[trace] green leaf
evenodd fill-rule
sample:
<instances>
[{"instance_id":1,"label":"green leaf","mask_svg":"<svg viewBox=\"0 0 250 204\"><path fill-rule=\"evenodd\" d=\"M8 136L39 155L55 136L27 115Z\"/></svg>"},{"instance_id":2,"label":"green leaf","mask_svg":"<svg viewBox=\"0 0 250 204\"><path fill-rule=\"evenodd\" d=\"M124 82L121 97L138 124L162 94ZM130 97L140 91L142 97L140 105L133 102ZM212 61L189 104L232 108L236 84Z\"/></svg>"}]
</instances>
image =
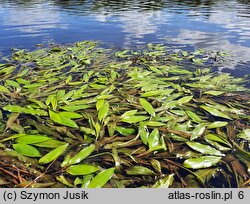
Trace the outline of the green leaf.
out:
<instances>
[{"instance_id":1,"label":"green leaf","mask_svg":"<svg viewBox=\"0 0 250 204\"><path fill-rule=\"evenodd\" d=\"M88 108L92 106L89 105L69 105L65 106L61 106L60 108L66 111L75 112L73 111L83 110Z\"/></svg>"},{"instance_id":2,"label":"green leaf","mask_svg":"<svg viewBox=\"0 0 250 204\"><path fill-rule=\"evenodd\" d=\"M31 144L32 144L46 141L52 139L46 136L38 135L26 135L21 137L20 137L16 139L17 144L18 143Z\"/></svg>"},{"instance_id":3,"label":"green leaf","mask_svg":"<svg viewBox=\"0 0 250 204\"><path fill-rule=\"evenodd\" d=\"M80 118L84 117L80 114L73 112L69 112L65 111L67 112L60 112L60 115L67 118L74 119Z\"/></svg>"},{"instance_id":4,"label":"green leaf","mask_svg":"<svg viewBox=\"0 0 250 204\"><path fill-rule=\"evenodd\" d=\"M214 148L211 147L211 146L198 143L199 142L186 142L187 145L193 149L201 153L210 155L221 156L226 156L223 154L219 151Z\"/></svg>"},{"instance_id":5,"label":"green leaf","mask_svg":"<svg viewBox=\"0 0 250 204\"><path fill-rule=\"evenodd\" d=\"M227 122L220 121L216 121L212 123L206 128L210 129L223 127L227 125L229 123Z\"/></svg>"},{"instance_id":6,"label":"green leaf","mask_svg":"<svg viewBox=\"0 0 250 204\"><path fill-rule=\"evenodd\" d=\"M39 151L34 147L30 145L24 144L13 144L13 147L16 151L17 152L22 155L30 157L41 157L41 155Z\"/></svg>"},{"instance_id":7,"label":"green leaf","mask_svg":"<svg viewBox=\"0 0 250 204\"><path fill-rule=\"evenodd\" d=\"M243 130L239 135L238 133L237 138L241 138L246 140L249 141L250 141L250 129L247 129Z\"/></svg>"},{"instance_id":8,"label":"green leaf","mask_svg":"<svg viewBox=\"0 0 250 204\"><path fill-rule=\"evenodd\" d=\"M159 132L157 128L155 128L150 134L148 139L148 143L150 150L152 150L156 147L158 146L159 142L160 136Z\"/></svg>"},{"instance_id":9,"label":"green leaf","mask_svg":"<svg viewBox=\"0 0 250 204\"><path fill-rule=\"evenodd\" d=\"M80 175L87 175L95 172L99 170L99 168L95 166L83 164L79 164L81 165L73 165L66 169L66 172L70 174L75 176Z\"/></svg>"},{"instance_id":10,"label":"green leaf","mask_svg":"<svg viewBox=\"0 0 250 204\"><path fill-rule=\"evenodd\" d=\"M43 142L36 143L32 144L35 146L49 148L56 148L58 147L67 144L64 142L52 139L49 140L47 140Z\"/></svg>"},{"instance_id":11,"label":"green leaf","mask_svg":"<svg viewBox=\"0 0 250 204\"><path fill-rule=\"evenodd\" d=\"M126 112L120 117L122 118L129 117L135 115L137 112L137 110L131 110Z\"/></svg>"},{"instance_id":12,"label":"green leaf","mask_svg":"<svg viewBox=\"0 0 250 204\"><path fill-rule=\"evenodd\" d=\"M8 93L9 95L10 91L5 87L0 85L0 93L3 92L4 93Z\"/></svg>"},{"instance_id":13,"label":"green leaf","mask_svg":"<svg viewBox=\"0 0 250 204\"><path fill-rule=\"evenodd\" d=\"M224 138L221 136L213 134L209 134L205 136L205 140L206 139L217 142L222 143L230 147L232 147L232 146L228 141L226 138Z\"/></svg>"},{"instance_id":14,"label":"green leaf","mask_svg":"<svg viewBox=\"0 0 250 204\"><path fill-rule=\"evenodd\" d=\"M174 174L171 174L169 175L164 178L158 180L152 187L153 188L168 188L173 184L174 178Z\"/></svg>"},{"instance_id":15,"label":"green leaf","mask_svg":"<svg viewBox=\"0 0 250 204\"><path fill-rule=\"evenodd\" d=\"M47 111L46 111L39 109L34 109L30 107L22 107L15 105L6 105L8 106L4 106L3 109L10 112L22 113L29 114L33 115L46 116L48 115Z\"/></svg>"},{"instance_id":16,"label":"green leaf","mask_svg":"<svg viewBox=\"0 0 250 204\"><path fill-rule=\"evenodd\" d=\"M231 119L228 115L227 115L212 107L207 106L203 105L199 106L211 114L217 117L221 117L224 118L232 120Z\"/></svg>"},{"instance_id":17,"label":"green leaf","mask_svg":"<svg viewBox=\"0 0 250 204\"><path fill-rule=\"evenodd\" d=\"M190 111L186 111L187 115L195 122L198 123L202 122L201 118L196 114L194 112Z\"/></svg>"},{"instance_id":18,"label":"green leaf","mask_svg":"<svg viewBox=\"0 0 250 204\"><path fill-rule=\"evenodd\" d=\"M141 166L134 166L132 167L125 172L129 175L155 175L155 173L151 170L145 167Z\"/></svg>"},{"instance_id":19,"label":"green leaf","mask_svg":"<svg viewBox=\"0 0 250 204\"><path fill-rule=\"evenodd\" d=\"M79 152L73 157L69 160L69 164L75 164L79 163L84 159L90 155L95 149L95 145L91 145L87 147L86 147Z\"/></svg>"},{"instance_id":20,"label":"green leaf","mask_svg":"<svg viewBox=\"0 0 250 204\"><path fill-rule=\"evenodd\" d=\"M191 138L190 139L191 141L201 136L204 132L206 128L207 124L205 123L200 123L200 124L196 126L194 130L192 132Z\"/></svg>"},{"instance_id":21,"label":"green leaf","mask_svg":"<svg viewBox=\"0 0 250 204\"><path fill-rule=\"evenodd\" d=\"M184 161L183 165L185 166L183 167L195 169L207 168L213 166L218 163L221 159L221 157L211 156L203 156L201 157L188 159Z\"/></svg>"},{"instance_id":22,"label":"green leaf","mask_svg":"<svg viewBox=\"0 0 250 204\"><path fill-rule=\"evenodd\" d=\"M139 134L142 141L146 146L148 143L149 132L148 131L147 126L143 125L145 124L140 124L139 129Z\"/></svg>"},{"instance_id":23,"label":"green leaf","mask_svg":"<svg viewBox=\"0 0 250 204\"><path fill-rule=\"evenodd\" d=\"M120 134L125 136L132 135L135 133L135 129L131 128L127 128L119 126L116 126L115 130L119 132Z\"/></svg>"},{"instance_id":24,"label":"green leaf","mask_svg":"<svg viewBox=\"0 0 250 204\"><path fill-rule=\"evenodd\" d=\"M137 123L145 120L149 118L150 117L144 116L127 116L123 118L122 117L121 121L124 122L132 124L133 123Z\"/></svg>"},{"instance_id":25,"label":"green leaf","mask_svg":"<svg viewBox=\"0 0 250 204\"><path fill-rule=\"evenodd\" d=\"M38 162L41 164L46 164L51 162L56 159L62 154L63 154L66 149L67 149L68 145L68 143L66 144L61 146L51 151L47 154L41 158L40 159Z\"/></svg>"},{"instance_id":26,"label":"green leaf","mask_svg":"<svg viewBox=\"0 0 250 204\"><path fill-rule=\"evenodd\" d=\"M181 105L189 102L192 100L193 96L186 96L182 98L177 101L177 103Z\"/></svg>"},{"instance_id":27,"label":"green leaf","mask_svg":"<svg viewBox=\"0 0 250 204\"><path fill-rule=\"evenodd\" d=\"M53 121L62 125L68 126L69 127L78 128L77 124L72 120L69 118L64 116L59 113L56 113L50 110L49 113L50 117Z\"/></svg>"},{"instance_id":28,"label":"green leaf","mask_svg":"<svg viewBox=\"0 0 250 204\"><path fill-rule=\"evenodd\" d=\"M114 170L114 168L110 168L108 169L107 169L99 173L93 178L88 186L88 188L101 188L109 181L112 176L113 176L115 168Z\"/></svg>"},{"instance_id":29,"label":"green leaf","mask_svg":"<svg viewBox=\"0 0 250 204\"><path fill-rule=\"evenodd\" d=\"M103 106L99 109L98 114L98 118L100 121L104 119L108 114L109 110L109 103L107 102L105 102Z\"/></svg>"},{"instance_id":30,"label":"green leaf","mask_svg":"<svg viewBox=\"0 0 250 204\"><path fill-rule=\"evenodd\" d=\"M167 125L161 122L155 121L148 121L144 123L146 124L145 125L153 127L157 127L163 126Z\"/></svg>"},{"instance_id":31,"label":"green leaf","mask_svg":"<svg viewBox=\"0 0 250 204\"><path fill-rule=\"evenodd\" d=\"M208 91L204 93L206 94L213 95L213 96L217 96L222 94L225 92L219 91Z\"/></svg>"},{"instance_id":32,"label":"green leaf","mask_svg":"<svg viewBox=\"0 0 250 204\"><path fill-rule=\"evenodd\" d=\"M144 98L140 98L139 100L141 105L150 115L154 117L155 115L155 111L151 104L146 100Z\"/></svg>"}]
</instances>

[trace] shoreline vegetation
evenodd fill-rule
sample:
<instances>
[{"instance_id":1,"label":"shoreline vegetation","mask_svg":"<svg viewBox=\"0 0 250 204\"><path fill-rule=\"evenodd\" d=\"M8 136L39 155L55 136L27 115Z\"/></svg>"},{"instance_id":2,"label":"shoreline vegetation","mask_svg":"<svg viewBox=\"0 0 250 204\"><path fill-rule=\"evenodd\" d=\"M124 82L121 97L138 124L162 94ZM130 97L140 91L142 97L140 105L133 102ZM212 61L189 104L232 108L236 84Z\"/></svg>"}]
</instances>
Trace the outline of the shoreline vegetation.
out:
<instances>
[{"instance_id":1,"label":"shoreline vegetation","mask_svg":"<svg viewBox=\"0 0 250 204\"><path fill-rule=\"evenodd\" d=\"M234 77L226 73L211 72L211 68L216 60L222 59L225 54L221 52L207 53L203 50L189 52L181 50L172 51L160 44L149 44L142 49L136 51L128 50L115 51L108 48L101 48L96 42L85 41L66 46L60 45L34 51L15 50L10 58L6 59L0 66L0 187L48 187L116 188L133 187L166 188L171 187L249 187L250 165L249 143L250 137L250 90L243 85L247 79Z\"/></svg>"}]
</instances>

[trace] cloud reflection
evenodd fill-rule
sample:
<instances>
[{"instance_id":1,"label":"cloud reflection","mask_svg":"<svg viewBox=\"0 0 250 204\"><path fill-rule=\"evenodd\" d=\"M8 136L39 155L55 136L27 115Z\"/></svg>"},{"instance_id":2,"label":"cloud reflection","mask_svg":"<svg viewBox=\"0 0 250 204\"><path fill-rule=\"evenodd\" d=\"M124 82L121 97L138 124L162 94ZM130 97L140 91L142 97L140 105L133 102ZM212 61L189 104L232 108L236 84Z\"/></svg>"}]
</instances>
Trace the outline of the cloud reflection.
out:
<instances>
[{"instance_id":1,"label":"cloud reflection","mask_svg":"<svg viewBox=\"0 0 250 204\"><path fill-rule=\"evenodd\" d=\"M2 20L6 30L17 30L19 31L27 34L27 33L31 36L45 35L49 34L45 30L56 28L66 28L68 27L64 24L60 23L61 19L59 13L47 7L49 6L45 4L37 4L30 8L22 8L14 7L4 11L6 12L2 14ZM2 10L0 6L0 13L1 11Z\"/></svg>"}]
</instances>

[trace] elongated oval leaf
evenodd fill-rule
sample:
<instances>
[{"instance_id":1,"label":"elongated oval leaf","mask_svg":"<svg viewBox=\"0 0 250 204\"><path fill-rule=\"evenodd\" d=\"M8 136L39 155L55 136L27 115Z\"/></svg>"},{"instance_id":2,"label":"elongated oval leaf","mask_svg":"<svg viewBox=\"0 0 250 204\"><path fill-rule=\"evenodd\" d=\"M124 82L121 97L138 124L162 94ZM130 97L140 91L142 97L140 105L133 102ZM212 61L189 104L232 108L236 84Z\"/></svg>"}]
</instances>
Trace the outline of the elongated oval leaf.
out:
<instances>
[{"instance_id":1,"label":"elongated oval leaf","mask_svg":"<svg viewBox=\"0 0 250 204\"><path fill-rule=\"evenodd\" d=\"M153 149L158 146L159 142L160 136L159 132L157 128L155 128L150 134L148 140L148 144L150 149Z\"/></svg>"},{"instance_id":2,"label":"elongated oval leaf","mask_svg":"<svg viewBox=\"0 0 250 204\"><path fill-rule=\"evenodd\" d=\"M201 156L203 157L193 158L185 160L183 165L187 168L198 169L203 168L207 168L213 166L218 163L221 159L221 157L213 156Z\"/></svg>"},{"instance_id":3,"label":"elongated oval leaf","mask_svg":"<svg viewBox=\"0 0 250 204\"><path fill-rule=\"evenodd\" d=\"M120 133L120 134L125 136L132 135L135 133L135 129L131 128L127 128L119 126L116 126L115 130Z\"/></svg>"},{"instance_id":4,"label":"elongated oval leaf","mask_svg":"<svg viewBox=\"0 0 250 204\"><path fill-rule=\"evenodd\" d=\"M239 135L238 133L237 138L241 138L246 140L249 141L250 141L250 129L247 129L243 130Z\"/></svg>"},{"instance_id":5,"label":"elongated oval leaf","mask_svg":"<svg viewBox=\"0 0 250 204\"><path fill-rule=\"evenodd\" d=\"M204 93L206 94L213 95L213 96L217 96L222 94L225 92L219 91L208 91Z\"/></svg>"},{"instance_id":6,"label":"elongated oval leaf","mask_svg":"<svg viewBox=\"0 0 250 204\"><path fill-rule=\"evenodd\" d=\"M9 95L10 91L5 87L0 85L0 94L1 92L8 93Z\"/></svg>"},{"instance_id":7,"label":"elongated oval leaf","mask_svg":"<svg viewBox=\"0 0 250 204\"><path fill-rule=\"evenodd\" d=\"M208 112L212 115L217 116L215 117L220 117L228 119L232 120L231 119L228 115L227 115L212 107L207 106L203 105L201 106L199 106Z\"/></svg>"},{"instance_id":8,"label":"elongated oval leaf","mask_svg":"<svg viewBox=\"0 0 250 204\"><path fill-rule=\"evenodd\" d=\"M95 149L95 145L91 145L83 149L73 157L69 160L69 164L76 164L80 162L91 154Z\"/></svg>"},{"instance_id":9,"label":"elongated oval leaf","mask_svg":"<svg viewBox=\"0 0 250 204\"><path fill-rule=\"evenodd\" d=\"M174 178L174 174L171 174L169 175L164 178L158 180L152 187L153 188L168 188L173 184Z\"/></svg>"},{"instance_id":10,"label":"elongated oval leaf","mask_svg":"<svg viewBox=\"0 0 250 204\"><path fill-rule=\"evenodd\" d=\"M123 114L121 117L121 118L128 117L132 116L136 114L138 110L132 110L128 111L124 113Z\"/></svg>"},{"instance_id":11,"label":"elongated oval leaf","mask_svg":"<svg viewBox=\"0 0 250 204\"><path fill-rule=\"evenodd\" d=\"M40 159L38 162L41 164L46 164L51 162L56 159L67 149L68 145L68 143L66 144L61 146L51 151Z\"/></svg>"},{"instance_id":12,"label":"elongated oval leaf","mask_svg":"<svg viewBox=\"0 0 250 204\"><path fill-rule=\"evenodd\" d=\"M194 112L190 111L186 111L187 115L195 122L198 123L202 122L201 118L196 114Z\"/></svg>"},{"instance_id":13,"label":"elongated oval leaf","mask_svg":"<svg viewBox=\"0 0 250 204\"><path fill-rule=\"evenodd\" d=\"M79 165L73 165L66 169L66 172L72 175L85 175L93 173L99 170L99 168L95 166L83 164L81 166L81 164Z\"/></svg>"},{"instance_id":14,"label":"elongated oval leaf","mask_svg":"<svg viewBox=\"0 0 250 204\"><path fill-rule=\"evenodd\" d=\"M53 111L49 111L50 118L55 122L69 127L78 128L77 124L72 120L70 118L66 117L65 116L60 114L61 113L56 113Z\"/></svg>"},{"instance_id":15,"label":"elongated oval leaf","mask_svg":"<svg viewBox=\"0 0 250 204\"><path fill-rule=\"evenodd\" d=\"M23 136L16 139L17 144L18 143L33 144L46 141L52 139L46 136L40 135L25 135L27 136Z\"/></svg>"},{"instance_id":16,"label":"elongated oval leaf","mask_svg":"<svg viewBox=\"0 0 250 204\"><path fill-rule=\"evenodd\" d=\"M60 141L52 139L48 140L47 140L43 142L36 143L32 144L35 146L49 148L56 148L66 144L65 142Z\"/></svg>"},{"instance_id":17,"label":"elongated oval leaf","mask_svg":"<svg viewBox=\"0 0 250 204\"><path fill-rule=\"evenodd\" d=\"M220 121L216 121L212 123L206 128L210 129L223 127L227 125L229 123L227 122Z\"/></svg>"},{"instance_id":18,"label":"elongated oval leaf","mask_svg":"<svg viewBox=\"0 0 250 204\"><path fill-rule=\"evenodd\" d=\"M141 105L150 115L154 117L155 115L155 111L151 104L146 100L144 98L140 98L139 100Z\"/></svg>"},{"instance_id":19,"label":"elongated oval leaf","mask_svg":"<svg viewBox=\"0 0 250 204\"><path fill-rule=\"evenodd\" d=\"M196 127L192 132L191 138L190 139L191 141L201 136L204 132L206 128L207 124L205 123L200 123L200 124L196 126Z\"/></svg>"},{"instance_id":20,"label":"elongated oval leaf","mask_svg":"<svg viewBox=\"0 0 250 204\"><path fill-rule=\"evenodd\" d=\"M67 118L74 119L80 118L84 117L80 114L74 112L70 112L66 111L64 112L60 112L60 115Z\"/></svg>"},{"instance_id":21,"label":"elongated oval leaf","mask_svg":"<svg viewBox=\"0 0 250 204\"><path fill-rule=\"evenodd\" d=\"M193 149L204 154L214 155L219 156L224 156L224 154L223 154L219 151L214 148L210 147L212 146L202 144L197 142L186 142L187 145Z\"/></svg>"},{"instance_id":22,"label":"elongated oval leaf","mask_svg":"<svg viewBox=\"0 0 250 204\"><path fill-rule=\"evenodd\" d=\"M41 157L41 155L39 151L34 147L30 145L24 144L13 144L13 147L16 151L17 152L20 154L25 155L23 156L34 157Z\"/></svg>"},{"instance_id":23,"label":"elongated oval leaf","mask_svg":"<svg viewBox=\"0 0 250 204\"><path fill-rule=\"evenodd\" d=\"M148 142L149 133L147 128L148 127L142 124L140 124L139 129L139 134L142 141L146 146Z\"/></svg>"},{"instance_id":24,"label":"elongated oval leaf","mask_svg":"<svg viewBox=\"0 0 250 204\"><path fill-rule=\"evenodd\" d=\"M105 102L103 106L99 109L98 114L98 118L100 121L104 119L108 114L109 110L109 103L107 102Z\"/></svg>"},{"instance_id":25,"label":"elongated oval leaf","mask_svg":"<svg viewBox=\"0 0 250 204\"><path fill-rule=\"evenodd\" d=\"M205 136L206 139L217 142L222 143L230 147L232 147L232 145L227 141L228 140L218 135L213 134L209 134Z\"/></svg>"},{"instance_id":26,"label":"elongated oval leaf","mask_svg":"<svg viewBox=\"0 0 250 204\"><path fill-rule=\"evenodd\" d=\"M133 123L137 123L145 120L149 118L150 117L144 116L130 116L122 118L122 120L120 121L132 124Z\"/></svg>"},{"instance_id":27,"label":"elongated oval leaf","mask_svg":"<svg viewBox=\"0 0 250 204\"><path fill-rule=\"evenodd\" d=\"M114 168L110 168L108 169L107 169L99 173L93 178L88 186L88 188L101 188L109 181L112 176L113 176L115 168L114 170Z\"/></svg>"},{"instance_id":28,"label":"elongated oval leaf","mask_svg":"<svg viewBox=\"0 0 250 204\"><path fill-rule=\"evenodd\" d=\"M181 105L182 104L184 104L190 102L192 100L193 96L186 96L182 98L177 101L177 103Z\"/></svg>"},{"instance_id":29,"label":"elongated oval leaf","mask_svg":"<svg viewBox=\"0 0 250 204\"><path fill-rule=\"evenodd\" d=\"M151 170L145 167L141 166L133 166L133 167L127 170L126 173L129 175L155 175L155 173Z\"/></svg>"}]
</instances>

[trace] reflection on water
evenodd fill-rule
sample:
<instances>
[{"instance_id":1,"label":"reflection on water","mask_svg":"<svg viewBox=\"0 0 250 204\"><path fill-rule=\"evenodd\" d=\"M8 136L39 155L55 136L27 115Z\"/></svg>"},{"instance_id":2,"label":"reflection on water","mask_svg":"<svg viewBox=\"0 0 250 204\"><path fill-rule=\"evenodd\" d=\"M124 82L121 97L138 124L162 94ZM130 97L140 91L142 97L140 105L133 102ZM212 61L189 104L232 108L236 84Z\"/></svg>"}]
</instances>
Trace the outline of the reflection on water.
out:
<instances>
[{"instance_id":1,"label":"reflection on water","mask_svg":"<svg viewBox=\"0 0 250 204\"><path fill-rule=\"evenodd\" d=\"M238 0L230 0L226 1L220 0L152 0L148 1L130 0L125 1L103 0L73 0L69 1L61 0L29 0L23 1L0 0L0 49L5 51L12 47L32 48L37 43L41 43L55 42L62 43L73 42L83 40L98 40L112 45L118 47L131 47L151 42L156 43L163 43L176 46L181 45L191 47L221 50L223 49L232 51L235 61L226 66L232 68L250 60L250 1Z\"/></svg>"}]
</instances>

